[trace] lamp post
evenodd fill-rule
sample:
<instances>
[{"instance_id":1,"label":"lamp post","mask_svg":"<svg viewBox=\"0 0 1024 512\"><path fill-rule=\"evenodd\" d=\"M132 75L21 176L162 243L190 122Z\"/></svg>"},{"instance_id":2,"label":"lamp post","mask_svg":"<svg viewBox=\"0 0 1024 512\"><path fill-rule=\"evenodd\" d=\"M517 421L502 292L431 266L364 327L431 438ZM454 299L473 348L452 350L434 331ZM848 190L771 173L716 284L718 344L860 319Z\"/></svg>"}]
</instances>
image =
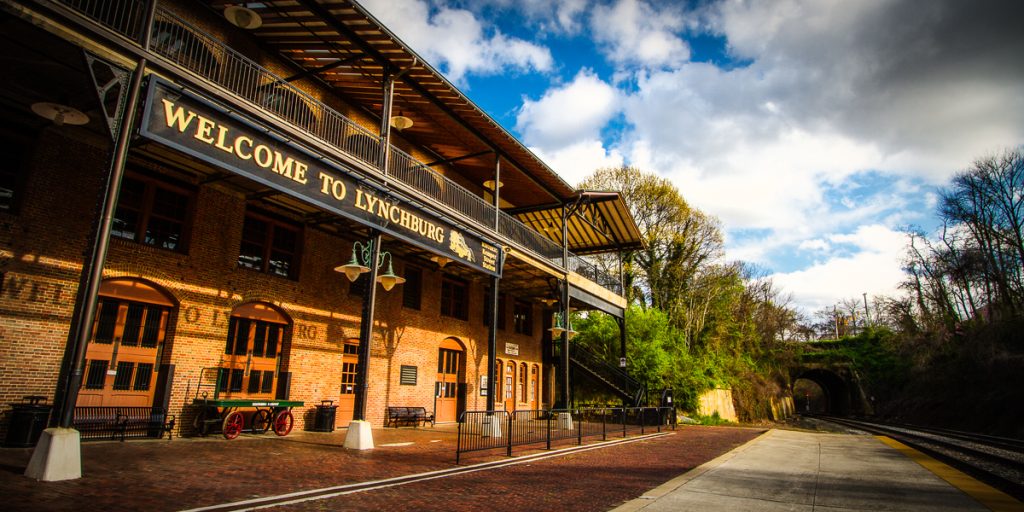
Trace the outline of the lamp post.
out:
<instances>
[{"instance_id":1,"label":"lamp post","mask_svg":"<svg viewBox=\"0 0 1024 512\"><path fill-rule=\"evenodd\" d=\"M369 286L364 295L363 309L360 330L360 342L358 350L358 363L356 371L355 394L353 417L346 436L345 447L360 450L373 448L372 432L370 424L365 419L365 412L368 387L367 382L369 359L369 346L371 342L376 290L374 283L379 282L388 292L397 284L405 283L405 279L394 274L391 253L380 251L381 233L374 230L371 239L364 243L358 241L354 243L352 257L348 263L335 268L335 271L343 272L350 282L355 282L363 273L369 273ZM386 258L388 262L387 270L384 275L378 276L378 271Z\"/></svg>"}]
</instances>

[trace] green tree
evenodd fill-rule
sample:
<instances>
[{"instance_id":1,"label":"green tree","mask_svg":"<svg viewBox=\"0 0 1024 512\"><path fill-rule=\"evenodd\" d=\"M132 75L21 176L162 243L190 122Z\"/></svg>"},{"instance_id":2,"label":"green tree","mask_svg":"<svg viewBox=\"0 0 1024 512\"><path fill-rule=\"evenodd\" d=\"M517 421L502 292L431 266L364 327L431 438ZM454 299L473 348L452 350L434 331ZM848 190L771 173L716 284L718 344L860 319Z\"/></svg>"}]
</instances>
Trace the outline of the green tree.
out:
<instances>
[{"instance_id":1,"label":"green tree","mask_svg":"<svg viewBox=\"0 0 1024 512\"><path fill-rule=\"evenodd\" d=\"M666 311L673 325L680 326L687 322L688 307L685 297L703 268L723 256L723 240L717 219L708 216L689 205L671 182L654 174L644 172L635 167L601 168L581 183L581 188L619 191L637 223L646 247L630 253L625 259L624 272L627 300ZM612 262L602 261L607 270L612 266Z\"/></svg>"}]
</instances>

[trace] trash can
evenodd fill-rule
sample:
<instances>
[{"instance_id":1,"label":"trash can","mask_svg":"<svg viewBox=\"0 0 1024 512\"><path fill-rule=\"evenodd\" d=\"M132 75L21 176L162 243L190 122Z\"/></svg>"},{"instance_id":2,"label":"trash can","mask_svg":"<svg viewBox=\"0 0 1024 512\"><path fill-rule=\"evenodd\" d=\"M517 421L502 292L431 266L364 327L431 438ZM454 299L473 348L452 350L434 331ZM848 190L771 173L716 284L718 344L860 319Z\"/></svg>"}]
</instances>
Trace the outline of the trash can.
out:
<instances>
[{"instance_id":1,"label":"trash can","mask_svg":"<svg viewBox=\"0 0 1024 512\"><path fill-rule=\"evenodd\" d=\"M42 432L47 426L52 406L45 403L47 397L41 396L25 396L22 403L12 404L11 420L4 443L4 447L34 447Z\"/></svg>"},{"instance_id":2,"label":"trash can","mask_svg":"<svg viewBox=\"0 0 1024 512\"><path fill-rule=\"evenodd\" d=\"M337 405L333 405L333 400L322 400L320 405L315 406L317 407L313 431L320 432L333 432L335 428L335 422Z\"/></svg>"}]
</instances>

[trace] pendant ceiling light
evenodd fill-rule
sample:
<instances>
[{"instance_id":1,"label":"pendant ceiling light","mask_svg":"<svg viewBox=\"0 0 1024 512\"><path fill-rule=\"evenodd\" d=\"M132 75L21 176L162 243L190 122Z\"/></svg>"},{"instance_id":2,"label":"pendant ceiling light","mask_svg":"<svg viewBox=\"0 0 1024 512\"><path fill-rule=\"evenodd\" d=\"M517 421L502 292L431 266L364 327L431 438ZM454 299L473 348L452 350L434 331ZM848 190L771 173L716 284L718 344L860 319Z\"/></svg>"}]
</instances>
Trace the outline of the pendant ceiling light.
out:
<instances>
[{"instance_id":1,"label":"pendant ceiling light","mask_svg":"<svg viewBox=\"0 0 1024 512\"><path fill-rule=\"evenodd\" d=\"M438 255L430 256L430 260L436 263L439 268L443 268L453 260L450 258Z\"/></svg>"},{"instance_id":2,"label":"pendant ceiling light","mask_svg":"<svg viewBox=\"0 0 1024 512\"><path fill-rule=\"evenodd\" d=\"M404 116L400 110L399 115L390 117L390 125L394 128L401 132L402 131L413 126L414 123L413 120L408 117Z\"/></svg>"},{"instance_id":3,"label":"pendant ceiling light","mask_svg":"<svg viewBox=\"0 0 1024 512\"><path fill-rule=\"evenodd\" d=\"M224 17L232 24L240 28L249 30L253 30L262 26L262 19L260 15L251 9L243 5L233 5L225 8L224 13Z\"/></svg>"},{"instance_id":4,"label":"pendant ceiling light","mask_svg":"<svg viewBox=\"0 0 1024 512\"><path fill-rule=\"evenodd\" d=\"M31 110L36 114L51 121L57 126L62 126L66 124L73 125L86 125L89 121L89 117L82 112L72 107L55 103L45 102L31 104Z\"/></svg>"}]
</instances>

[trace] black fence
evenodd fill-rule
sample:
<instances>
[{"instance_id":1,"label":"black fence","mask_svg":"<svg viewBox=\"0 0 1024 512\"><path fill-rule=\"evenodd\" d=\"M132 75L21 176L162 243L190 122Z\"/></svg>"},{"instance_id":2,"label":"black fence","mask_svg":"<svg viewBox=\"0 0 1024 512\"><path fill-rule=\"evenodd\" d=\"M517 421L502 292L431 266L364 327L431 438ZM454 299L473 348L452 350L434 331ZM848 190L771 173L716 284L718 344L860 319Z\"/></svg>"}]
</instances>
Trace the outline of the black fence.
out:
<instances>
[{"instance_id":1,"label":"black fence","mask_svg":"<svg viewBox=\"0 0 1024 512\"><path fill-rule=\"evenodd\" d=\"M630 434L644 434L648 432L659 432L669 425L674 431L676 423L675 409L671 407L645 407L641 408L617 407L596 407L592 408L539 410L493 411L466 411L460 416L457 441L456 464L460 462L461 454L476 451L504 449L507 456L512 456L513 447L545 443L545 449L551 449L552 442L570 439L581 445L584 438L600 436L601 440L606 440L610 437L625 437Z\"/></svg>"}]
</instances>

